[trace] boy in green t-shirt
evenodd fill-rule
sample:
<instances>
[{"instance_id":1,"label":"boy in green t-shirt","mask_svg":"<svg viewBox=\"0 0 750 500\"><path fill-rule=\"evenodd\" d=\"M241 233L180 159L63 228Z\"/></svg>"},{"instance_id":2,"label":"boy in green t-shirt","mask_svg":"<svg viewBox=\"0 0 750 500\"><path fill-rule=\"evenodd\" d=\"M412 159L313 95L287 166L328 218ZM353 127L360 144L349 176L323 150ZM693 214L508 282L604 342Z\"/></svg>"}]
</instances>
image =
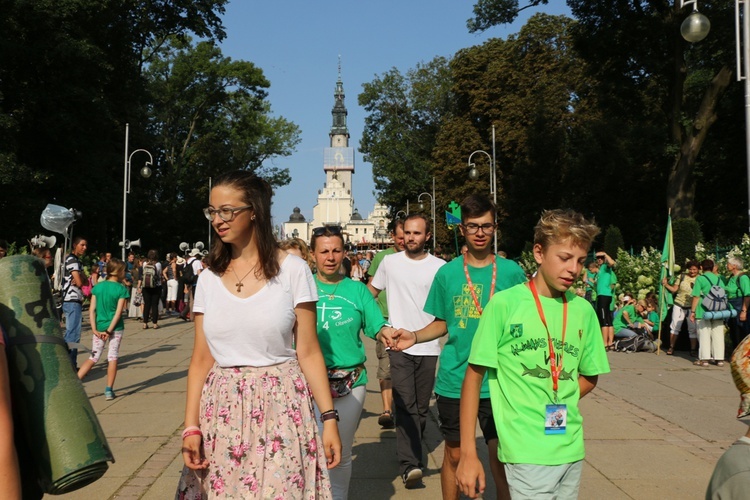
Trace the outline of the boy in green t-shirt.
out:
<instances>
[{"instance_id":1,"label":"boy in green t-shirt","mask_svg":"<svg viewBox=\"0 0 750 500\"><path fill-rule=\"evenodd\" d=\"M476 452L474 436L482 379L488 373L493 412L499 440L499 460L504 463L511 498L577 498L584 454L582 420L577 401L596 386L599 374L608 373L609 367L596 314L586 301L568 290L580 274L592 241L600 229L576 212L565 210L544 211L535 229L533 253L539 268L532 280L496 294L486 307L474 338L461 393L460 431L462 444L457 479L463 493L474 499L485 489L484 473Z\"/></svg>"},{"instance_id":2,"label":"boy in green t-shirt","mask_svg":"<svg viewBox=\"0 0 750 500\"><path fill-rule=\"evenodd\" d=\"M496 229L496 207L486 195L470 195L461 202L462 223L459 227L466 241L466 252L440 268L436 274L423 310L436 318L431 324L415 332L401 330L395 350L407 349L417 341L426 342L447 334L448 338L440 355L435 390L441 430L445 441L445 450L441 473L442 499L458 499L460 494L455 475L460 455L461 444L459 410L462 383L468 362L472 341L484 308L494 294L526 281L525 273L516 262L495 256L492 247L492 237ZM500 497L506 498L508 493L503 466L497 458L497 434L493 417L488 382L486 376L482 383L479 406L479 424L490 453L490 468Z\"/></svg>"}]
</instances>

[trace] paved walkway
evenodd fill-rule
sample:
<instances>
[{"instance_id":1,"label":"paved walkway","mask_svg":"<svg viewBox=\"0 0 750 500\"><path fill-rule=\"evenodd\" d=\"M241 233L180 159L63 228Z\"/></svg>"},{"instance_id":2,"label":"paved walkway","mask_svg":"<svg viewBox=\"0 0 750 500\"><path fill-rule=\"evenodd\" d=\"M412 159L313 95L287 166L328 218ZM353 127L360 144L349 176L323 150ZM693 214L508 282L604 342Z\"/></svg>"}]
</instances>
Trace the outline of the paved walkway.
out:
<instances>
[{"instance_id":1,"label":"paved walkway","mask_svg":"<svg viewBox=\"0 0 750 500\"><path fill-rule=\"evenodd\" d=\"M735 439L746 432L746 427L734 419L739 401L728 367L694 368L687 356L610 353L613 373L602 378L596 390L581 402L585 422L587 454L580 499L701 499L716 460ZM94 368L84 383L117 460L102 479L78 491L56 498L90 500L97 499L172 499L182 464L180 449L187 369L192 347L192 324L170 318L160 321L161 329L140 330L140 324L127 319L116 386L117 399L106 402L103 396L106 370L104 361ZM368 367L371 374L365 406L353 449L355 455L350 497L361 500L398 499L440 499L439 467L442 461L442 440L434 418L429 422L424 443L428 459L423 488L406 491L397 475L394 431L380 429L376 420L382 408L375 373L374 343L368 342ZM484 498L495 498L490 481ZM84 331L84 344L90 343L89 333ZM478 439L480 453L485 448Z\"/></svg>"}]
</instances>

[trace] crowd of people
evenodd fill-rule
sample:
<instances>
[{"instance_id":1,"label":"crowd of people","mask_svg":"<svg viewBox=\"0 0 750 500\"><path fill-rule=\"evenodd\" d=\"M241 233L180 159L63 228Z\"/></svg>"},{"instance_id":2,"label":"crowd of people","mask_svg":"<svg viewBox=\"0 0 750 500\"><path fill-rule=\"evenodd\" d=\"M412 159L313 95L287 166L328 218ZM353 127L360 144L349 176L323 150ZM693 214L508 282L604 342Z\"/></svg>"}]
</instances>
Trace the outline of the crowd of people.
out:
<instances>
[{"instance_id":1,"label":"crowd of people","mask_svg":"<svg viewBox=\"0 0 750 500\"><path fill-rule=\"evenodd\" d=\"M680 333L686 330L690 346L689 352L695 366L706 367L712 365L724 367L726 354L725 337L725 326L728 330L731 350L737 347L750 331L750 324L747 320L747 311L750 304L750 278L743 272L744 264L741 258L733 256L727 259L726 275L721 275L715 260L707 259L702 261L690 260L684 266L683 271L670 279L665 277L661 282L663 293L670 295L671 311L664 325L669 331L667 355L674 355ZM617 298L612 295L617 281L616 262L604 252L598 252L582 274L584 284L583 295L595 307L601 328L601 332L606 350L615 350L615 340L632 338L645 334L650 340L659 340L662 323L657 292L648 292L643 299L636 300L631 293L625 292ZM725 313L719 315L706 313L705 299L716 292L724 297L716 307Z\"/></svg>"},{"instance_id":2,"label":"crowd of people","mask_svg":"<svg viewBox=\"0 0 750 500\"><path fill-rule=\"evenodd\" d=\"M439 424L445 443L440 483L443 499L476 498L486 490L485 471L476 451L475 429L478 424L489 452L489 469L499 498L577 497L584 455L582 417L577 402L596 387L599 375L610 372L606 353L617 342L646 332L656 338L661 324L654 293L638 301L630 294L614 297L617 263L605 252L597 252L592 263L586 257L600 228L579 214L568 210L544 211L534 231L533 255L538 269L531 276L491 247L496 228L496 206L484 195L471 195L462 201L460 231L466 243L457 257L444 260L426 251L432 232L429 217L416 213L395 221L391 231L393 246L383 251L348 252L341 226L315 227L309 245L297 237L278 242L273 234L270 213L272 191L267 182L248 172L225 173L215 181L204 214L218 237L206 256L196 248L184 256L169 252L163 261L153 248L142 257L131 253L124 262L105 252L86 275L81 260L89 248L85 237L76 236L62 266L62 307L72 363L83 380L108 346L106 399L112 399L125 317L137 318L143 329L158 329L160 315L177 315L194 322L195 338L188 374L182 451L185 464L177 488L176 498L347 498L352 469L352 447L366 395L365 342L375 342L382 409L377 422L384 428L395 428L399 474L406 490L421 486L425 465L422 443L432 393L436 395ZM724 363L723 319L706 318L702 299L719 286L726 291L728 307L739 312L728 320L734 345L746 338L750 283L740 259L730 258L727 277L718 276L714 261L689 262L682 274L662 285L675 296L670 325L670 356L685 323L698 367ZM76 365L84 301L88 300L92 335L91 355L79 369ZM42 248L33 252L52 268L52 249ZM585 289L578 293L572 287L582 275Z\"/></svg>"},{"instance_id":3,"label":"crowd of people","mask_svg":"<svg viewBox=\"0 0 750 500\"><path fill-rule=\"evenodd\" d=\"M598 375L610 370L593 310L569 289L582 269L586 254L599 229L580 215L569 211L546 211L535 233L535 255L540 268L529 283L522 268L492 251L496 208L486 196L469 196L462 204L461 232L466 241L466 251L449 262L428 253L425 246L432 236L429 217L414 213L397 222L392 231L394 247L376 254L347 253L340 226L315 227L309 246L299 239L275 241L270 220L271 189L262 179L238 171L216 179L205 214L218 236L194 293L195 343L189 371L183 449L185 465L178 487L178 498L231 497L348 498L353 438L362 412L367 379L364 342L377 342L378 374L383 402L379 425L395 428L399 472L407 490L420 486L425 465L422 443L431 395L435 391L446 450L441 476L443 498L458 498L462 492L474 498L484 490L484 472L476 457L473 428L479 421L492 458L490 468L501 498L527 493L528 484L543 476L537 491L577 492L583 455L581 422L577 401L595 387ZM547 444L532 453L539 439Z\"/></svg>"}]
</instances>

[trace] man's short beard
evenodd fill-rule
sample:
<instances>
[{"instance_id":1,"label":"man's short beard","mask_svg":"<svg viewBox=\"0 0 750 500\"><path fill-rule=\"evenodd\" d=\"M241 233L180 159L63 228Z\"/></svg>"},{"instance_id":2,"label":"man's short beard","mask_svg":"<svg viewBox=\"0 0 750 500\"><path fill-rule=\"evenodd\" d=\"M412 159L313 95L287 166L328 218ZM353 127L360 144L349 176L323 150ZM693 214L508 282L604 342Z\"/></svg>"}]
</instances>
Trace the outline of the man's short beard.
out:
<instances>
[{"instance_id":1,"label":"man's short beard","mask_svg":"<svg viewBox=\"0 0 750 500\"><path fill-rule=\"evenodd\" d=\"M412 255L419 255L424 253L425 244L426 242L420 245L417 250L413 251L409 249L408 245L404 245L404 250L407 254Z\"/></svg>"}]
</instances>

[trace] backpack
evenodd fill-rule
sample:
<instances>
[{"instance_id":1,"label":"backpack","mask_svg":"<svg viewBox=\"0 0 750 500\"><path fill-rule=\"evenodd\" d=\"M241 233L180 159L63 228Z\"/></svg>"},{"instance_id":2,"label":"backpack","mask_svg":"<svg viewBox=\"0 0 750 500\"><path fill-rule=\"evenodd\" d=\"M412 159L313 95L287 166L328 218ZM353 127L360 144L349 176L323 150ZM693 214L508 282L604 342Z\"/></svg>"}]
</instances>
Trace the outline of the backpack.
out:
<instances>
[{"instance_id":1,"label":"backpack","mask_svg":"<svg viewBox=\"0 0 750 500\"><path fill-rule=\"evenodd\" d=\"M711 286L710 290L704 296L701 303L704 310L713 312L726 310L728 307L728 301L725 290L720 284L720 279L717 278L717 284L712 284L706 275L704 276Z\"/></svg>"},{"instance_id":2,"label":"backpack","mask_svg":"<svg viewBox=\"0 0 750 500\"><path fill-rule=\"evenodd\" d=\"M155 288L157 285L157 270L155 265L147 263L143 265L142 288Z\"/></svg>"},{"instance_id":3,"label":"backpack","mask_svg":"<svg viewBox=\"0 0 750 500\"><path fill-rule=\"evenodd\" d=\"M192 285L196 284L197 280L197 276L195 273L192 265L195 260L195 258L186 262L182 270L181 274L185 284Z\"/></svg>"},{"instance_id":4,"label":"backpack","mask_svg":"<svg viewBox=\"0 0 750 500\"><path fill-rule=\"evenodd\" d=\"M648 331L642 328L635 328L636 335L630 338L617 340L614 344L614 350L620 352L648 352L652 353L656 351L656 345Z\"/></svg>"}]
</instances>

